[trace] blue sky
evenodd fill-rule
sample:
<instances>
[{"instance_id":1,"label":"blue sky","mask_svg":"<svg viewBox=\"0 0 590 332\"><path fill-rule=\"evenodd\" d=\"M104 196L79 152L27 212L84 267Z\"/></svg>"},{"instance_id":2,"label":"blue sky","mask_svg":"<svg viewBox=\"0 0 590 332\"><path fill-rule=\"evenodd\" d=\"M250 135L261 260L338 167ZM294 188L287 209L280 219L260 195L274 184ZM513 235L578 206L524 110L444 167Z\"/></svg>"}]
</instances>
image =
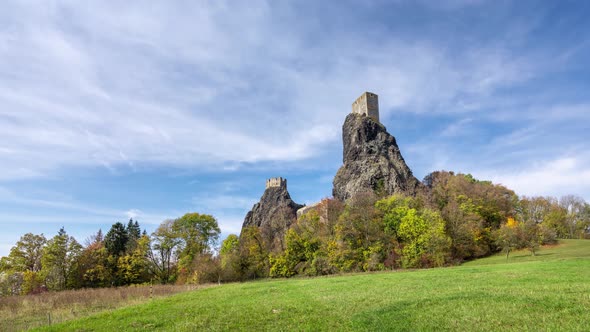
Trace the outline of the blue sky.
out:
<instances>
[{"instance_id":1,"label":"blue sky","mask_svg":"<svg viewBox=\"0 0 590 332\"><path fill-rule=\"evenodd\" d=\"M397 139L406 161L420 179L433 170L453 170L507 185L522 195L551 195L576 194L590 201L590 152L588 148L590 111L590 2L584 1L269 1L228 2L224 1L3 1L0 17L0 255L5 255L22 234L30 232L53 236L62 225L81 242L101 227L106 232L112 223L134 217L150 232L163 220L194 211L216 215L224 235L239 232L245 213L261 197L266 177L288 177L290 193L296 202L311 203L331 194L331 180L342 162L341 125L355 98L366 90L379 94L382 122Z\"/></svg>"}]
</instances>

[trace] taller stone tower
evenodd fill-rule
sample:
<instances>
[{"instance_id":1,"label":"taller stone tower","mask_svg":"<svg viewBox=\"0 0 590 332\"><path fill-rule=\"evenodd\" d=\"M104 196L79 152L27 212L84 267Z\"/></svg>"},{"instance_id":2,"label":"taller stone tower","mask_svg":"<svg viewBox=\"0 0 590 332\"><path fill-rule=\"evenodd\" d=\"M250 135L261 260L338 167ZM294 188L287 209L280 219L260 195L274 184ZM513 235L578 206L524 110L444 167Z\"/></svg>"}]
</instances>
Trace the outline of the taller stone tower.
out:
<instances>
[{"instance_id":1,"label":"taller stone tower","mask_svg":"<svg viewBox=\"0 0 590 332\"><path fill-rule=\"evenodd\" d=\"M405 162L395 139L379 121L377 94L366 92L353 103L353 112L347 116L343 126L343 165L338 171L333 182L333 196L339 200L344 201L348 200L359 194L371 192L381 195L391 195L397 193L414 195L421 185Z\"/></svg>"},{"instance_id":2,"label":"taller stone tower","mask_svg":"<svg viewBox=\"0 0 590 332\"><path fill-rule=\"evenodd\" d=\"M374 120L379 123L380 122L379 117L379 112L378 95L374 93L368 92L364 92L360 97L356 99L352 106L352 113L359 114L370 117Z\"/></svg>"}]
</instances>

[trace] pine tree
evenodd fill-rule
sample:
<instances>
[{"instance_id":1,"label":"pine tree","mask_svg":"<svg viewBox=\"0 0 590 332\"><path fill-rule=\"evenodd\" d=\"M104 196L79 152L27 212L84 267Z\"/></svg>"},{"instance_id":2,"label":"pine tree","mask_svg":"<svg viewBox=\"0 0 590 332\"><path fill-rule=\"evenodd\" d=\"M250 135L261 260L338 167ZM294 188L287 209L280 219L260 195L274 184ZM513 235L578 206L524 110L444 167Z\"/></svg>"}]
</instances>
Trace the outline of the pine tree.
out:
<instances>
[{"instance_id":1,"label":"pine tree","mask_svg":"<svg viewBox=\"0 0 590 332\"><path fill-rule=\"evenodd\" d=\"M110 255L117 257L124 254L126 249L127 244L129 237L127 230L123 224L118 222L113 224L111 228L107 233L104 240L107 251Z\"/></svg>"}]
</instances>

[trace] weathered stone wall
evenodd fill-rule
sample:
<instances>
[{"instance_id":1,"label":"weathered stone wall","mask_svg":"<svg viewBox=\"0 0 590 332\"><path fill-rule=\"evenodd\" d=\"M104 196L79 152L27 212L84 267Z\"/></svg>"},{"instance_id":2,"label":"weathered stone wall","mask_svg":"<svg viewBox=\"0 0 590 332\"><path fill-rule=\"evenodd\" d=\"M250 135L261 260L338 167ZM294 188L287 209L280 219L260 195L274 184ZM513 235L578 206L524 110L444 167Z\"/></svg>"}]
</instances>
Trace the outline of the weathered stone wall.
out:
<instances>
[{"instance_id":1,"label":"weathered stone wall","mask_svg":"<svg viewBox=\"0 0 590 332\"><path fill-rule=\"evenodd\" d=\"M370 92L364 92L352 105L352 113L359 114L373 118L375 121L379 122L379 114L378 95Z\"/></svg>"}]
</instances>

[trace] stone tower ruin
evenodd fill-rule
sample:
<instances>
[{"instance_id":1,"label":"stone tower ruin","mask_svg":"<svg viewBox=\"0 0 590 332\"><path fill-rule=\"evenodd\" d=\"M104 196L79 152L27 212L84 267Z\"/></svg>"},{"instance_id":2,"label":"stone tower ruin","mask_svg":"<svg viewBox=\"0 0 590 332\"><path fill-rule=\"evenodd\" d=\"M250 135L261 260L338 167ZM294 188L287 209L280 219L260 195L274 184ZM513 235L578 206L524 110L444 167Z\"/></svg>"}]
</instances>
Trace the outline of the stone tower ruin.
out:
<instances>
[{"instance_id":1,"label":"stone tower ruin","mask_svg":"<svg viewBox=\"0 0 590 332\"><path fill-rule=\"evenodd\" d=\"M374 93L368 92L364 92L352 105L352 113L364 115L370 117L374 120L379 123L379 114L378 95Z\"/></svg>"},{"instance_id":2,"label":"stone tower ruin","mask_svg":"<svg viewBox=\"0 0 590 332\"><path fill-rule=\"evenodd\" d=\"M287 186L287 180L282 178L283 177L275 177L277 178L273 178L267 179L266 184L266 189L273 187L282 187L286 188Z\"/></svg>"}]
</instances>

